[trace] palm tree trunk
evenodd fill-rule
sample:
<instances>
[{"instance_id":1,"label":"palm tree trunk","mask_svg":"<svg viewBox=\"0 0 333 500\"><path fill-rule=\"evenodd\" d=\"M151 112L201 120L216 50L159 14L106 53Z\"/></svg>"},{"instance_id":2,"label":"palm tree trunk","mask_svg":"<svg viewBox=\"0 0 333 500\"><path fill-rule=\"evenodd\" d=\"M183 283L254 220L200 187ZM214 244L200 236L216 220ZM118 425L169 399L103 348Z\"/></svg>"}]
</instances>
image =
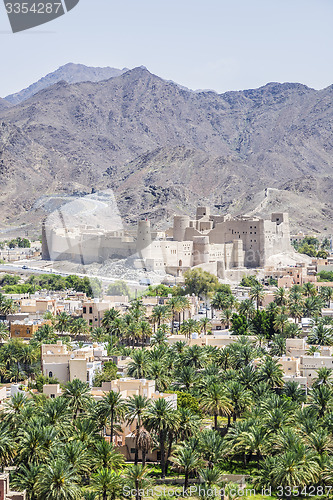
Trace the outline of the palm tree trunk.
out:
<instances>
[{"instance_id":1,"label":"palm tree trunk","mask_svg":"<svg viewBox=\"0 0 333 500\"><path fill-rule=\"evenodd\" d=\"M114 425L114 420L113 411L111 414L111 424L110 428L111 436L111 444L113 443L113 439Z\"/></svg>"},{"instance_id":2,"label":"palm tree trunk","mask_svg":"<svg viewBox=\"0 0 333 500\"><path fill-rule=\"evenodd\" d=\"M146 460L146 451L143 447L142 452L142 468L146 467L145 466Z\"/></svg>"},{"instance_id":3,"label":"palm tree trunk","mask_svg":"<svg viewBox=\"0 0 333 500\"><path fill-rule=\"evenodd\" d=\"M216 414L214 414L214 426L215 430L217 430L218 422L218 415Z\"/></svg>"},{"instance_id":4,"label":"palm tree trunk","mask_svg":"<svg viewBox=\"0 0 333 500\"><path fill-rule=\"evenodd\" d=\"M174 331L174 321L175 317L174 319L175 313L174 308L172 308L172 319L171 332L173 335Z\"/></svg>"},{"instance_id":5,"label":"palm tree trunk","mask_svg":"<svg viewBox=\"0 0 333 500\"><path fill-rule=\"evenodd\" d=\"M169 443L167 452L166 461L166 468L165 466L166 471L166 475L168 474L169 460L169 459L171 455L173 441L173 437L172 432L169 436Z\"/></svg>"},{"instance_id":6,"label":"palm tree trunk","mask_svg":"<svg viewBox=\"0 0 333 500\"><path fill-rule=\"evenodd\" d=\"M165 477L165 439L163 433L164 432L160 432L160 448L161 458L160 462L161 468L161 476L163 480Z\"/></svg>"},{"instance_id":7,"label":"palm tree trunk","mask_svg":"<svg viewBox=\"0 0 333 500\"><path fill-rule=\"evenodd\" d=\"M185 495L186 494L188 487L189 477L189 473L187 470L185 473L184 491Z\"/></svg>"},{"instance_id":8,"label":"palm tree trunk","mask_svg":"<svg viewBox=\"0 0 333 500\"><path fill-rule=\"evenodd\" d=\"M139 464L138 463L138 441L139 427L137 422L136 428L135 445L135 465Z\"/></svg>"}]
</instances>

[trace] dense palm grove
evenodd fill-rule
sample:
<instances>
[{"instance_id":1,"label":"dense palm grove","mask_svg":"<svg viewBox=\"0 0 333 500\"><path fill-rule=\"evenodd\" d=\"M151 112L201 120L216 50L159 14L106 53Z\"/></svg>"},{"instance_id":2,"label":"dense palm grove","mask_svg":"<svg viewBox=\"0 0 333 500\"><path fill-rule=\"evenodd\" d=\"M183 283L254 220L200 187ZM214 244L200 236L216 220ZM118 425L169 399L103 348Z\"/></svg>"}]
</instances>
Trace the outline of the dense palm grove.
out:
<instances>
[{"instance_id":1,"label":"dense palm grove","mask_svg":"<svg viewBox=\"0 0 333 500\"><path fill-rule=\"evenodd\" d=\"M249 486L257 491L271 487L273 496L321 496L328 493L333 481L333 377L331 368L320 368L313 386L307 393L294 381L283 383L283 373L276 357L285 354L285 339L301 335L300 319L305 316L313 318L313 326L308 337L309 353L315 352L320 345L333 345L331 319L321 318L321 310L331 299L331 289L323 287L319 295L314 285L294 286L288 294L284 289L275 289L274 301L265 308L261 307L264 294L263 286L253 278L249 283L249 298L238 302L228 286L219 284L215 278L203 273L192 273L187 276L185 289L150 288L148 294L164 296L171 292L173 297L154 307L150 318L140 298L133 300L126 314L122 316L114 308L106 312L101 327L89 331L87 325L64 314L50 318L50 323L39 330L28 345L13 339L3 344L0 351L0 373L3 381L29 379L30 387L41 391L44 380L40 372L40 343L54 342L59 336L70 344L79 335L84 334L107 345L109 354L128 354L131 358L128 367L128 376L155 380L157 390L163 393L177 392L178 410L162 398L153 401L139 395L123 400L119 394L109 392L97 403L90 395L88 385L76 380L65 385L61 397L52 400L36 392L30 397L19 394L9 402L1 413L0 454L2 467L12 466L12 488L27 489L29 499L121 499L126 485L139 500L140 489L152 484L156 475L163 479L181 473L186 493L190 479L200 480L204 492L215 486L222 487L229 498L236 498L225 482L223 473L246 473ZM239 335L238 340L223 349L207 346L190 345L182 340L168 346L167 335L178 330L188 338L195 332L210 333L211 321L205 315L201 320L183 319L190 306L186 293L194 293L210 304L232 333ZM127 463L111 442L119 427L134 422L135 456L134 464ZM95 384L100 385L103 380L112 380L117 374L110 363L96 377ZM159 451L159 467L147 463L146 456L154 449Z\"/></svg>"}]
</instances>

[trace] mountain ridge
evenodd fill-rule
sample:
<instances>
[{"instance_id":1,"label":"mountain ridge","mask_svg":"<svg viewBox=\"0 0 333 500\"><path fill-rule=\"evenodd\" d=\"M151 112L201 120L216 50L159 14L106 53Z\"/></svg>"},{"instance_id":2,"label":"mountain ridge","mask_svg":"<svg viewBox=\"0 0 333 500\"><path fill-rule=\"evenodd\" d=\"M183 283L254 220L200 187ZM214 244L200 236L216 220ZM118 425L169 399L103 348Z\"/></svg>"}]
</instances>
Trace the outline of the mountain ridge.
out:
<instances>
[{"instance_id":1,"label":"mountain ridge","mask_svg":"<svg viewBox=\"0 0 333 500\"><path fill-rule=\"evenodd\" d=\"M297 83L269 83L257 89L222 93L190 91L150 73L145 67L137 67L104 81L69 83L61 81L42 90L14 107L0 109L0 171L4 180L4 190L0 199L7 222L22 220L35 222L41 218L43 212L34 208L40 192L51 195L57 193L66 196L106 188L114 189L124 220L132 225L139 218L150 214L158 225L176 213L193 211L197 202L219 206L234 213L250 211L257 206L257 196L269 186L278 190L268 204L270 210L281 209L281 198L289 209L293 226L307 230L315 230L311 209L302 203L302 197L313 199L319 228L333 231L332 221L331 185L333 140L332 135L333 122L332 87L318 91ZM302 184L304 178L312 180ZM305 210L303 217L299 207Z\"/></svg>"},{"instance_id":2,"label":"mountain ridge","mask_svg":"<svg viewBox=\"0 0 333 500\"><path fill-rule=\"evenodd\" d=\"M58 82L63 80L69 83L76 83L86 81L99 81L108 79L122 74L128 70L128 68L119 69L108 67L90 67L82 64L68 63L50 73L18 92L8 95L3 99L11 105L16 105L34 95L40 91Z\"/></svg>"}]
</instances>

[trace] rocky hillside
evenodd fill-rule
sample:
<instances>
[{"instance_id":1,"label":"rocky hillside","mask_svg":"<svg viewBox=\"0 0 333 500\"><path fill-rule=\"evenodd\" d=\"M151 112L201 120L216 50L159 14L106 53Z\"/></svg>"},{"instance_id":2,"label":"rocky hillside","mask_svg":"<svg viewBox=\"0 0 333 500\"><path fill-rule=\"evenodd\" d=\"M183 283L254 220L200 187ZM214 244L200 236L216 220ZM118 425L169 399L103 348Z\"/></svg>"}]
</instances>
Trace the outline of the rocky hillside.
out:
<instances>
[{"instance_id":1,"label":"rocky hillside","mask_svg":"<svg viewBox=\"0 0 333 500\"><path fill-rule=\"evenodd\" d=\"M106 67L102 68L98 67L90 67L80 64L68 63L42 78L28 87L18 92L5 97L5 100L11 105L15 105L31 97L41 90L49 87L60 81L64 81L68 83L75 83L88 81L95 82L109 79L118 76L129 70L125 68L121 70L116 68Z\"/></svg>"},{"instance_id":2,"label":"rocky hillside","mask_svg":"<svg viewBox=\"0 0 333 500\"><path fill-rule=\"evenodd\" d=\"M7 101L1 98L0 99L0 110L6 108L8 108L10 105Z\"/></svg>"},{"instance_id":3,"label":"rocky hillside","mask_svg":"<svg viewBox=\"0 0 333 500\"><path fill-rule=\"evenodd\" d=\"M37 222L43 214L41 196L84 194L96 190L111 188L115 191L121 212L126 221L132 223L142 216L152 216L155 222L163 222L175 213L191 212L198 202L217 205L224 211L268 214L271 210L288 208L295 228L333 231L332 181L333 119L333 86L318 92L301 84L271 83L258 89L220 94L209 92L195 93L163 80L141 67L105 81L68 84L62 81L37 93L29 99L9 109L0 109L0 162L2 219L8 223Z\"/></svg>"}]
</instances>

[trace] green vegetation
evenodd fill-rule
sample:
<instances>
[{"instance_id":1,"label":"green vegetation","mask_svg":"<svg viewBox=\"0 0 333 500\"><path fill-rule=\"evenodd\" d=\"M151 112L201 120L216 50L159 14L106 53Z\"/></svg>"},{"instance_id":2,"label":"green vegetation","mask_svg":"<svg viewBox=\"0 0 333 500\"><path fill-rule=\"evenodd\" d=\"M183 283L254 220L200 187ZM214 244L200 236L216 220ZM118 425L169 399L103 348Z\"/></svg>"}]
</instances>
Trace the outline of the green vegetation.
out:
<instances>
[{"instance_id":1,"label":"green vegetation","mask_svg":"<svg viewBox=\"0 0 333 500\"><path fill-rule=\"evenodd\" d=\"M57 379L48 379L40 374L40 347L42 343L52 342L68 331L74 336L83 333L106 343L109 353L130 355L127 376L154 380L157 392L171 395L150 400L142 395L133 395L124 401L118 392L106 392L98 402L93 399L86 384L77 379L63 386L63 395L55 399L48 399L36 393L27 398L23 392L14 397L1 413L0 463L2 467L13 467L12 486L18 489L28 489L28 500L61 499L121 499L124 486L133 489L132 498L143 498L138 489L154 485L155 478L181 477L185 495L193 478L207 491L212 487L225 488L225 496L237 500L232 493L233 485L225 481L224 474L239 473L248 476L248 488L257 490L254 499L262 499L261 488L272 488L269 498L277 498L281 487L293 486L299 498L305 497L304 489L313 484L317 493L333 485L333 369L324 367L318 369L313 385L305 391L295 380L284 383L282 370L276 357L286 353L286 337L297 337L300 332L298 321L305 315L314 319L308 338L311 352L316 352L321 345L333 345L332 318L321 318L321 308L333 297L331 288L323 286L319 293L314 285L295 286L288 292L280 287L275 290L274 301L265 308L261 306L263 286L255 280L251 284L248 299L237 302L229 287L216 284L207 274L195 273L188 276L186 286L196 288L203 298L209 297L212 308L239 339L222 349L210 346L193 345L180 341L168 346L166 334L178 328L189 339L194 332L208 332L212 321L205 316L199 321L183 316L190 306L188 296L176 295L155 306L150 318L141 299L131 300L127 313L122 316L115 308L105 311L101 326L90 330L82 318L72 318L64 312L56 316L48 315L50 323L40 328L28 345L19 340L9 340L0 347L0 382L29 380L29 386L41 392L44 382L58 383ZM105 440L105 433L111 438L131 424L133 464L126 463L115 446ZM117 366L107 361L102 372L96 374L94 383L98 386L117 377ZM150 466L146 461L156 450L158 465ZM0 307L8 307L7 299L0 295ZM173 406L171 394L177 394L177 409ZM4 322L0 330L9 328ZM145 347L150 338L150 347Z\"/></svg>"},{"instance_id":2,"label":"green vegetation","mask_svg":"<svg viewBox=\"0 0 333 500\"><path fill-rule=\"evenodd\" d=\"M320 271L317 275L318 281L322 281L331 282L333 281L333 271Z\"/></svg>"},{"instance_id":3,"label":"green vegetation","mask_svg":"<svg viewBox=\"0 0 333 500\"><path fill-rule=\"evenodd\" d=\"M292 243L296 251L300 253L305 254L311 257L326 258L328 257L330 249L330 242L328 238L325 238L321 243L317 238L308 236L306 237L300 242L295 241Z\"/></svg>"},{"instance_id":4,"label":"green vegetation","mask_svg":"<svg viewBox=\"0 0 333 500\"><path fill-rule=\"evenodd\" d=\"M105 363L102 371L95 374L94 382L94 386L96 387L100 387L102 386L102 382L109 382L113 380L117 379L117 366L111 361L109 361Z\"/></svg>"},{"instance_id":5,"label":"green vegetation","mask_svg":"<svg viewBox=\"0 0 333 500\"><path fill-rule=\"evenodd\" d=\"M64 277L54 274L42 274L40 275L31 275L23 285L7 285L3 287L4 293L32 293L35 291L43 289L57 291L69 289L79 292L86 293L88 297L99 297L102 292L101 282L97 278L91 279L86 277L82 278L75 275L71 275Z\"/></svg>"},{"instance_id":6,"label":"green vegetation","mask_svg":"<svg viewBox=\"0 0 333 500\"><path fill-rule=\"evenodd\" d=\"M10 240L5 240L0 242L0 248L4 248L7 246L12 249L15 248L29 248L31 247L31 243L29 239L25 238L17 237L17 238Z\"/></svg>"},{"instance_id":7,"label":"green vegetation","mask_svg":"<svg viewBox=\"0 0 333 500\"><path fill-rule=\"evenodd\" d=\"M120 280L118 281L113 282L115 283L110 284L108 288L107 289L106 295L121 296L126 296L130 297L131 295L130 290L126 282Z\"/></svg>"}]
</instances>

